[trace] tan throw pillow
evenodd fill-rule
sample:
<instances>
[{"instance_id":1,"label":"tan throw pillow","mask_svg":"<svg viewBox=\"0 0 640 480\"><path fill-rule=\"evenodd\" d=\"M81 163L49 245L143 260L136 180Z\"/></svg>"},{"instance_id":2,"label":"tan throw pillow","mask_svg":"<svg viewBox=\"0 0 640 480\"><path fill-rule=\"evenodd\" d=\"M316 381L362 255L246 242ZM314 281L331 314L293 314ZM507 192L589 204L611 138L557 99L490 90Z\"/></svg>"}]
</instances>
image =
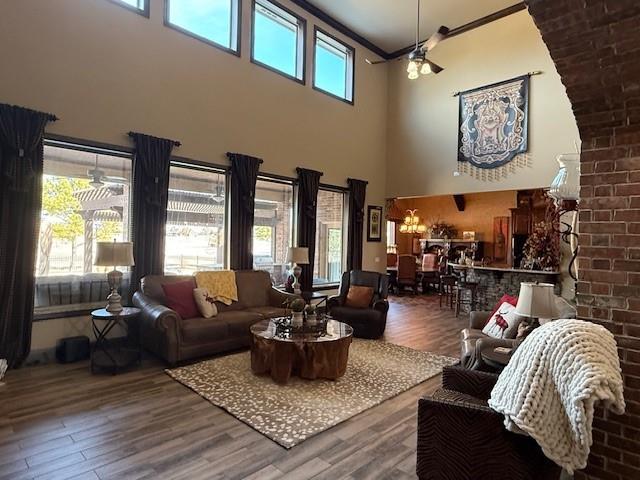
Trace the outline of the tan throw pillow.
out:
<instances>
[{"instance_id":1,"label":"tan throw pillow","mask_svg":"<svg viewBox=\"0 0 640 480\"><path fill-rule=\"evenodd\" d=\"M194 299L200 313L204 318L211 318L217 315L218 311L213 298L209 296L207 289L203 288L197 288L193 290Z\"/></svg>"},{"instance_id":2,"label":"tan throw pillow","mask_svg":"<svg viewBox=\"0 0 640 480\"><path fill-rule=\"evenodd\" d=\"M346 299L345 305L349 307L358 308L368 308L370 304L373 297L373 288L371 287L351 285L349 288Z\"/></svg>"}]
</instances>

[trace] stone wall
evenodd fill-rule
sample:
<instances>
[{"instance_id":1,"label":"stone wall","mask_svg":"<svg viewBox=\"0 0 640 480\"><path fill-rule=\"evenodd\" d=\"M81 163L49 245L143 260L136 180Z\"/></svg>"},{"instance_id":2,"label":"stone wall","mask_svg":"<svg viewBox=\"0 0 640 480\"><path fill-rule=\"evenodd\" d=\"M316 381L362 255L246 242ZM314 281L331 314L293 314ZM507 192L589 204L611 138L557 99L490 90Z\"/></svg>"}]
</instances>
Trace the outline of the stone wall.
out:
<instances>
[{"instance_id":1,"label":"stone wall","mask_svg":"<svg viewBox=\"0 0 640 480\"><path fill-rule=\"evenodd\" d=\"M602 411L596 413L593 436L594 444L587 469L577 473L576 478L612 479L640 479L640 0L525 0L555 63L571 102L582 140L581 170L580 241L581 247L578 292L578 313L581 318L602 324L614 334L618 343L625 385L626 415L618 416Z\"/></svg>"}]
</instances>

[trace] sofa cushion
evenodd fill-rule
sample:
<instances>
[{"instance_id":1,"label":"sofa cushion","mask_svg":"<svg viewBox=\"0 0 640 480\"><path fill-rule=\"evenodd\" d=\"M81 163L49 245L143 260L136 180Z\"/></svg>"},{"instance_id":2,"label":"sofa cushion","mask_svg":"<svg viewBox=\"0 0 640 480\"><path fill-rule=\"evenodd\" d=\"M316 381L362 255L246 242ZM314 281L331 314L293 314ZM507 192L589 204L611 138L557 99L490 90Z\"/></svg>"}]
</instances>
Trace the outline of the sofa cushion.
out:
<instances>
[{"instance_id":1,"label":"sofa cushion","mask_svg":"<svg viewBox=\"0 0 640 480\"><path fill-rule=\"evenodd\" d=\"M225 323L228 329L228 335L231 337L245 337L250 335L250 327L254 324L264 319L264 318L261 314L247 310L242 311L232 311L222 312L214 319L213 323L220 322Z\"/></svg>"},{"instance_id":2,"label":"sofa cushion","mask_svg":"<svg viewBox=\"0 0 640 480\"><path fill-rule=\"evenodd\" d=\"M162 288L165 296L166 306L175 311L183 319L199 317L200 313L195 301L193 292L195 285L193 278L180 282L162 284Z\"/></svg>"},{"instance_id":3,"label":"sofa cushion","mask_svg":"<svg viewBox=\"0 0 640 480\"><path fill-rule=\"evenodd\" d=\"M193 291L193 295L198 309L201 315L205 318L210 318L216 316L218 312L216 305L212 297L209 296L207 289L203 288L195 288Z\"/></svg>"},{"instance_id":4,"label":"sofa cushion","mask_svg":"<svg viewBox=\"0 0 640 480\"><path fill-rule=\"evenodd\" d=\"M144 295L151 298L161 304L166 306L166 300L162 286L164 284L177 283L189 280L193 280L193 276L181 275L147 275L141 279L141 290ZM195 282L193 287L195 289Z\"/></svg>"},{"instance_id":5,"label":"sofa cushion","mask_svg":"<svg viewBox=\"0 0 640 480\"><path fill-rule=\"evenodd\" d=\"M265 318L274 318L286 316L289 311L284 308L267 306L260 307L254 307L246 309L251 312L255 312L260 314Z\"/></svg>"},{"instance_id":6,"label":"sofa cushion","mask_svg":"<svg viewBox=\"0 0 640 480\"><path fill-rule=\"evenodd\" d=\"M483 328L482 332L490 337L511 339L515 338L518 333L518 328L523 318L516 313L516 307L505 301L493 315L485 327Z\"/></svg>"},{"instance_id":7,"label":"sofa cushion","mask_svg":"<svg viewBox=\"0 0 640 480\"><path fill-rule=\"evenodd\" d=\"M268 272L257 270L244 270L236 272L236 280L239 302L246 308L265 306L269 305L269 292L272 287L271 278Z\"/></svg>"},{"instance_id":8,"label":"sofa cushion","mask_svg":"<svg viewBox=\"0 0 640 480\"><path fill-rule=\"evenodd\" d=\"M229 329L227 324L218 320L218 318L208 319L201 317L197 317L181 321L181 331L183 340L187 344L200 344L226 340L229 336Z\"/></svg>"},{"instance_id":9,"label":"sofa cushion","mask_svg":"<svg viewBox=\"0 0 640 480\"><path fill-rule=\"evenodd\" d=\"M344 306L334 306L331 310L331 317L336 320L350 324L359 323L366 323L378 318L382 315L379 311L371 309L363 309Z\"/></svg>"},{"instance_id":10,"label":"sofa cushion","mask_svg":"<svg viewBox=\"0 0 640 480\"><path fill-rule=\"evenodd\" d=\"M518 296L512 296L505 293L496 304L487 318L487 324L493 316L498 310L505 302L510 304L516 307L518 300Z\"/></svg>"}]
</instances>

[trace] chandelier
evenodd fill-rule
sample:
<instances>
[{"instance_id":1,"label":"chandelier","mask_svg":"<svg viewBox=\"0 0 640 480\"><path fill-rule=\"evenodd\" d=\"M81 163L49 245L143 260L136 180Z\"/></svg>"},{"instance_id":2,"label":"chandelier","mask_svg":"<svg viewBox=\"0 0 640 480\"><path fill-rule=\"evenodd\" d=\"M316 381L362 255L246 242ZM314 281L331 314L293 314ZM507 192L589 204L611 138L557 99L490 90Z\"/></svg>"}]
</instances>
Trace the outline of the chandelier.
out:
<instances>
[{"instance_id":1,"label":"chandelier","mask_svg":"<svg viewBox=\"0 0 640 480\"><path fill-rule=\"evenodd\" d=\"M425 233L427 229L425 224L420 223L420 218L416 215L417 209L409 210L411 209L407 210L408 215L404 219L403 225L400 225L399 229L401 233L418 234Z\"/></svg>"}]
</instances>

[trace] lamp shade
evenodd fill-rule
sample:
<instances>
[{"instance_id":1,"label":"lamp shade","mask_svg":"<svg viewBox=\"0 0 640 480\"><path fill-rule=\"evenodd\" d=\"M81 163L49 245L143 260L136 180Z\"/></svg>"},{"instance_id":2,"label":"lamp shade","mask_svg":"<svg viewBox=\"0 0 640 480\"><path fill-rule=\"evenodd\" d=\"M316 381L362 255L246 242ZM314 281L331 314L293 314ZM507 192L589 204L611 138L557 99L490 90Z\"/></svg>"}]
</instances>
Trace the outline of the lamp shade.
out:
<instances>
[{"instance_id":1,"label":"lamp shade","mask_svg":"<svg viewBox=\"0 0 640 480\"><path fill-rule=\"evenodd\" d=\"M299 265L305 265L309 264L309 252L307 247L290 247L288 251L288 255L287 260L288 263L295 263Z\"/></svg>"},{"instance_id":2,"label":"lamp shade","mask_svg":"<svg viewBox=\"0 0 640 480\"><path fill-rule=\"evenodd\" d=\"M523 282L520 286L520 290L515 312L517 315L533 318L553 318L555 315L555 307L554 284Z\"/></svg>"},{"instance_id":3,"label":"lamp shade","mask_svg":"<svg viewBox=\"0 0 640 480\"><path fill-rule=\"evenodd\" d=\"M133 254L133 244L130 242L97 242L96 259L95 257L94 265L99 266L131 266L135 265Z\"/></svg>"}]
</instances>

